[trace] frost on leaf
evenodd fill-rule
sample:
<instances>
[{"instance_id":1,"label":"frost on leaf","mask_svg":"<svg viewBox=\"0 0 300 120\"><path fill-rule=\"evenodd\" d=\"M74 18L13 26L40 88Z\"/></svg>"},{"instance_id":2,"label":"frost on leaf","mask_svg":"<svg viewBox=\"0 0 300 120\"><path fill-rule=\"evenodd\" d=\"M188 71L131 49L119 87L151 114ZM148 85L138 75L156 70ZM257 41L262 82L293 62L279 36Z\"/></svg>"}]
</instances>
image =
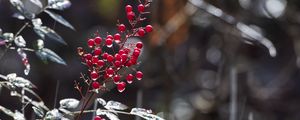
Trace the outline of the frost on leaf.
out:
<instances>
[{"instance_id":1,"label":"frost on leaf","mask_svg":"<svg viewBox=\"0 0 300 120\"><path fill-rule=\"evenodd\" d=\"M45 116L45 119L48 120L59 120L63 118L63 115L60 113L59 113L58 109L54 109L52 110L47 112Z\"/></svg>"},{"instance_id":2,"label":"frost on leaf","mask_svg":"<svg viewBox=\"0 0 300 120\"><path fill-rule=\"evenodd\" d=\"M108 118L110 119L108 120L120 120L117 115L111 112L105 111L100 110L102 109L97 109L96 114L97 115L104 115Z\"/></svg>"},{"instance_id":3,"label":"frost on leaf","mask_svg":"<svg viewBox=\"0 0 300 120\"><path fill-rule=\"evenodd\" d=\"M104 107L109 110L124 110L128 108L127 106L119 102L113 101L108 101L106 105Z\"/></svg>"},{"instance_id":4,"label":"frost on leaf","mask_svg":"<svg viewBox=\"0 0 300 120\"><path fill-rule=\"evenodd\" d=\"M0 106L0 112L2 112L11 117L15 120L25 120L25 118L23 114L18 111L15 111L15 113L8 109L2 106Z\"/></svg>"},{"instance_id":5,"label":"frost on leaf","mask_svg":"<svg viewBox=\"0 0 300 120\"><path fill-rule=\"evenodd\" d=\"M15 120L26 120L24 116L25 115L16 110L13 117L14 119Z\"/></svg>"},{"instance_id":6,"label":"frost on leaf","mask_svg":"<svg viewBox=\"0 0 300 120\"><path fill-rule=\"evenodd\" d=\"M16 73L10 73L12 74L8 74L6 77L9 82L13 85L17 87L20 87L33 88L34 86L30 81L21 77L17 77Z\"/></svg>"},{"instance_id":7,"label":"frost on leaf","mask_svg":"<svg viewBox=\"0 0 300 120\"><path fill-rule=\"evenodd\" d=\"M50 14L50 18L51 16L52 18L60 23L65 26L73 30L75 30L73 26L66 20L61 16L53 12L47 10L43 11L46 12L49 16Z\"/></svg>"},{"instance_id":8,"label":"frost on leaf","mask_svg":"<svg viewBox=\"0 0 300 120\"><path fill-rule=\"evenodd\" d=\"M71 2L68 0L48 0L48 8L53 9L59 10L63 10L70 7L71 6Z\"/></svg>"},{"instance_id":9,"label":"frost on leaf","mask_svg":"<svg viewBox=\"0 0 300 120\"><path fill-rule=\"evenodd\" d=\"M164 119L156 115L152 114L151 115L152 111L151 110L147 110L142 108L132 108L131 113L130 111L131 114L139 116L147 120L164 120Z\"/></svg>"},{"instance_id":10,"label":"frost on leaf","mask_svg":"<svg viewBox=\"0 0 300 120\"><path fill-rule=\"evenodd\" d=\"M35 14L29 11L25 8L25 3L24 5L23 1L19 0L10 0L10 3L24 16L29 19L33 19L35 16ZM27 3L26 6L28 6Z\"/></svg>"},{"instance_id":11,"label":"frost on leaf","mask_svg":"<svg viewBox=\"0 0 300 120\"><path fill-rule=\"evenodd\" d=\"M59 104L60 102L60 108L70 109L74 109L78 107L80 101L76 99L72 98L68 98L60 100Z\"/></svg>"},{"instance_id":12,"label":"frost on leaf","mask_svg":"<svg viewBox=\"0 0 300 120\"><path fill-rule=\"evenodd\" d=\"M35 115L39 117L39 118L43 118L44 114L44 111L41 109L37 107L33 106L32 105L32 109L34 110Z\"/></svg>"},{"instance_id":13,"label":"frost on leaf","mask_svg":"<svg viewBox=\"0 0 300 120\"><path fill-rule=\"evenodd\" d=\"M41 49L36 51L36 55L42 60L45 62L47 62L48 59L53 62L55 62L61 64L66 65L65 61L59 56L54 52L51 50L47 48L43 48Z\"/></svg>"},{"instance_id":14,"label":"frost on leaf","mask_svg":"<svg viewBox=\"0 0 300 120\"><path fill-rule=\"evenodd\" d=\"M15 13L11 16L20 20L24 20L25 18L26 17L19 13Z\"/></svg>"},{"instance_id":15,"label":"frost on leaf","mask_svg":"<svg viewBox=\"0 0 300 120\"><path fill-rule=\"evenodd\" d=\"M106 101L105 100L101 98L97 98L97 100L101 105L105 106L106 105Z\"/></svg>"},{"instance_id":16,"label":"frost on leaf","mask_svg":"<svg viewBox=\"0 0 300 120\"><path fill-rule=\"evenodd\" d=\"M16 46L21 47L26 47L26 42L22 36L17 36L14 40L14 44L15 42Z\"/></svg>"}]
</instances>

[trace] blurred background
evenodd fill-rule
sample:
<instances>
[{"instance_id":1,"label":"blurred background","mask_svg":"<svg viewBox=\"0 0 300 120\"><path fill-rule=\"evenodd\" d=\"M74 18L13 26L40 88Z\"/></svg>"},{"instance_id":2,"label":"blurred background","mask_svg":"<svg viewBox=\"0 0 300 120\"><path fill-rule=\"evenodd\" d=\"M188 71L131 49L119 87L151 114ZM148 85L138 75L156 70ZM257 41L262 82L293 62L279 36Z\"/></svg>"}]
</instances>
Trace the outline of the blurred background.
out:
<instances>
[{"instance_id":1,"label":"blurred background","mask_svg":"<svg viewBox=\"0 0 300 120\"><path fill-rule=\"evenodd\" d=\"M124 92L120 93L115 89L100 96L105 99L119 101L131 107L137 106L152 110L154 113L158 113L168 120L300 120L300 76L299 72L300 62L300 1L296 0L163 0L154 0L150 9L152 13L145 25L151 23L154 27L154 31L142 40L145 45L139 69L144 72L144 79L128 86ZM28 53L31 66L31 72L28 77L23 74L23 65L15 51L7 51L0 60L0 73L4 75L15 72L31 81L38 87L35 91L40 95L49 108L58 107L57 101L64 98L75 98L80 99L80 95L74 88L74 80L80 80L80 73L87 73L87 68L81 64L75 48L80 47L86 47L86 40L97 30L101 33L116 33L116 26L117 20L127 24L124 9L125 4L137 4L137 2L120 0L71 0L72 6L64 11L54 11L61 15L75 27L76 32L57 23L46 14L40 14L44 24L52 28L65 39L67 46L51 41L46 41L45 46L53 50L66 61L67 66L51 63L45 64L33 53ZM17 32L25 22L12 17L14 10L8 1L0 0L0 28L5 32ZM9 96L9 90L1 89L0 104L13 110L20 109L18 99ZM39 38L31 29L24 29L23 36L29 43ZM26 111L26 117L31 119L32 113L29 106ZM121 115L122 120L131 120L136 118ZM5 120L9 118L0 112L0 118ZM56 88L59 83L57 99L55 95ZM90 119L92 115L85 115L86 119Z\"/></svg>"}]
</instances>

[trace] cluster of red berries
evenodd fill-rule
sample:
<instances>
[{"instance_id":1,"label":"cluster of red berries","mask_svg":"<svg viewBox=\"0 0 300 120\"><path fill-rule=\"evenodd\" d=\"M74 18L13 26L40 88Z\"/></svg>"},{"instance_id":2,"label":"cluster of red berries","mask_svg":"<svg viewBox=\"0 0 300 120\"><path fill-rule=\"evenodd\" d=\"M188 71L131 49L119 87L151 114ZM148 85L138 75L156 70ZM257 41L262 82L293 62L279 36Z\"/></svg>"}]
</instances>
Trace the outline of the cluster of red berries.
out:
<instances>
[{"instance_id":1,"label":"cluster of red berries","mask_svg":"<svg viewBox=\"0 0 300 120\"><path fill-rule=\"evenodd\" d=\"M123 92L125 89L127 83L131 84L136 77L137 80L141 80L143 76L143 72L130 68L138 64L138 59L141 53L143 47L143 43L139 42L135 43L133 48L123 46L129 37L137 36L142 37L147 33L151 32L153 29L151 25L147 25L144 27L138 27L134 26L139 22L142 21L141 14L143 14L145 10L144 4L138 5L139 16L136 17L131 5L126 5L125 10L126 8L127 17L132 29L127 29L125 24L117 24L119 33L115 33L113 36L109 34L104 38L98 35L95 37L87 40L87 44L91 51L87 52L81 47L77 47L78 54L82 57L82 61L89 69L89 79L87 83L91 86L92 90L97 90L105 88L105 83L111 79L117 86L118 92ZM132 70L136 73L132 74L126 74L122 73L123 69L127 69ZM111 49L112 53L106 52L106 49ZM147 7L150 2L146 1L145 0L145 4ZM115 50L114 45L117 45L118 50ZM122 81L123 77L127 82Z\"/></svg>"}]
</instances>

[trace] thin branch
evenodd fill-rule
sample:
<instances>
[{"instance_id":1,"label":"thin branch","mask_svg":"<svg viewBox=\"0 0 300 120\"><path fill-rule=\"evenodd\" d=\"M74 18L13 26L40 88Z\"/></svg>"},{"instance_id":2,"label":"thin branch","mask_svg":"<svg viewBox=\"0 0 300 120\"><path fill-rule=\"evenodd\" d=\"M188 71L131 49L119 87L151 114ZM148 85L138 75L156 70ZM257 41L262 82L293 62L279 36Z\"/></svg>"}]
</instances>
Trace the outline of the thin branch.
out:
<instances>
[{"instance_id":1,"label":"thin branch","mask_svg":"<svg viewBox=\"0 0 300 120\"><path fill-rule=\"evenodd\" d=\"M26 23L22 26L23 27L19 29L19 30L15 35L15 37L19 35L29 24L28 22Z\"/></svg>"}]
</instances>

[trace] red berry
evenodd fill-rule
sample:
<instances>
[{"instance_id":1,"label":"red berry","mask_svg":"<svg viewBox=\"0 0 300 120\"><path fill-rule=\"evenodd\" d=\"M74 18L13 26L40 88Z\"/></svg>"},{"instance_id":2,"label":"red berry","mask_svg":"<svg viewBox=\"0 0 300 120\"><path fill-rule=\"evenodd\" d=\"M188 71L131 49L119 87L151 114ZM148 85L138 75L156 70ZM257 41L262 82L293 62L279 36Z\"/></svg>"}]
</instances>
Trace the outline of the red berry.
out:
<instances>
[{"instance_id":1,"label":"red berry","mask_svg":"<svg viewBox=\"0 0 300 120\"><path fill-rule=\"evenodd\" d=\"M97 65L100 67L104 66L105 62L102 60L98 60Z\"/></svg>"},{"instance_id":2,"label":"red berry","mask_svg":"<svg viewBox=\"0 0 300 120\"><path fill-rule=\"evenodd\" d=\"M22 61L23 65L25 65L25 66L29 64L29 63L27 58L23 58Z\"/></svg>"},{"instance_id":3,"label":"red berry","mask_svg":"<svg viewBox=\"0 0 300 120\"><path fill-rule=\"evenodd\" d=\"M121 50L119 50L119 54L121 55L125 53L123 49Z\"/></svg>"},{"instance_id":4,"label":"red berry","mask_svg":"<svg viewBox=\"0 0 300 120\"><path fill-rule=\"evenodd\" d=\"M106 46L108 47L112 47L113 41L111 38L107 38L106 41Z\"/></svg>"},{"instance_id":5,"label":"red berry","mask_svg":"<svg viewBox=\"0 0 300 120\"><path fill-rule=\"evenodd\" d=\"M84 55L84 58L88 60L91 60L92 59L92 55L89 53L88 53Z\"/></svg>"},{"instance_id":6,"label":"red berry","mask_svg":"<svg viewBox=\"0 0 300 120\"><path fill-rule=\"evenodd\" d=\"M102 51L101 48L95 48L94 53L95 56L99 56L100 55Z\"/></svg>"},{"instance_id":7,"label":"red berry","mask_svg":"<svg viewBox=\"0 0 300 120\"><path fill-rule=\"evenodd\" d=\"M95 44L97 45L101 44L102 38L100 37L95 37L94 40Z\"/></svg>"},{"instance_id":8,"label":"red berry","mask_svg":"<svg viewBox=\"0 0 300 120\"><path fill-rule=\"evenodd\" d=\"M136 47L140 49L143 47L143 43L141 42L137 42Z\"/></svg>"},{"instance_id":9,"label":"red berry","mask_svg":"<svg viewBox=\"0 0 300 120\"><path fill-rule=\"evenodd\" d=\"M93 56L92 60L93 64L97 64L98 60L98 57L97 56Z\"/></svg>"},{"instance_id":10,"label":"red berry","mask_svg":"<svg viewBox=\"0 0 300 120\"><path fill-rule=\"evenodd\" d=\"M116 61L121 61L122 58L120 54L116 53L115 56L114 56Z\"/></svg>"},{"instance_id":11,"label":"red berry","mask_svg":"<svg viewBox=\"0 0 300 120\"><path fill-rule=\"evenodd\" d=\"M126 78L127 81L130 85L133 81L134 77L132 74L128 74Z\"/></svg>"},{"instance_id":12,"label":"red berry","mask_svg":"<svg viewBox=\"0 0 300 120\"><path fill-rule=\"evenodd\" d=\"M127 13L130 12L132 12L132 8L133 9L131 5L126 5L125 9Z\"/></svg>"},{"instance_id":13,"label":"red berry","mask_svg":"<svg viewBox=\"0 0 300 120\"><path fill-rule=\"evenodd\" d=\"M110 76L108 74L104 74L104 79L108 79Z\"/></svg>"},{"instance_id":14,"label":"red berry","mask_svg":"<svg viewBox=\"0 0 300 120\"><path fill-rule=\"evenodd\" d=\"M114 70L112 68L108 68L106 71L106 72L109 76L110 77L114 74Z\"/></svg>"},{"instance_id":15,"label":"red berry","mask_svg":"<svg viewBox=\"0 0 300 120\"><path fill-rule=\"evenodd\" d=\"M122 78L118 75L116 75L113 77L114 83L119 83L120 82L120 78Z\"/></svg>"},{"instance_id":16,"label":"red berry","mask_svg":"<svg viewBox=\"0 0 300 120\"><path fill-rule=\"evenodd\" d=\"M136 74L136 76L137 80L141 80L143 77L143 73L141 71L137 71Z\"/></svg>"},{"instance_id":17,"label":"red berry","mask_svg":"<svg viewBox=\"0 0 300 120\"><path fill-rule=\"evenodd\" d=\"M117 66L117 68L121 66L121 62L119 61L115 61L114 64L116 68Z\"/></svg>"},{"instance_id":18,"label":"red berry","mask_svg":"<svg viewBox=\"0 0 300 120\"><path fill-rule=\"evenodd\" d=\"M114 58L112 55L108 55L107 57L107 61L110 62L111 62L115 59Z\"/></svg>"},{"instance_id":19,"label":"red berry","mask_svg":"<svg viewBox=\"0 0 300 120\"><path fill-rule=\"evenodd\" d=\"M113 39L113 36L111 35L107 35L108 36L105 38L109 39L107 38Z\"/></svg>"},{"instance_id":20,"label":"red berry","mask_svg":"<svg viewBox=\"0 0 300 120\"><path fill-rule=\"evenodd\" d=\"M125 66L129 67L133 64L132 63L130 60L126 62Z\"/></svg>"},{"instance_id":21,"label":"red berry","mask_svg":"<svg viewBox=\"0 0 300 120\"><path fill-rule=\"evenodd\" d=\"M108 53L103 53L102 56L103 59L107 59Z\"/></svg>"},{"instance_id":22,"label":"red berry","mask_svg":"<svg viewBox=\"0 0 300 120\"><path fill-rule=\"evenodd\" d=\"M126 30L126 26L124 24L120 24L118 27L118 29L120 32L124 32Z\"/></svg>"},{"instance_id":23,"label":"red berry","mask_svg":"<svg viewBox=\"0 0 300 120\"><path fill-rule=\"evenodd\" d=\"M138 57L140 55L140 51L138 50L134 50L133 55L134 57Z\"/></svg>"},{"instance_id":24,"label":"red berry","mask_svg":"<svg viewBox=\"0 0 300 120\"><path fill-rule=\"evenodd\" d=\"M128 57L127 54L122 54L121 57L121 61L126 61Z\"/></svg>"},{"instance_id":25,"label":"red berry","mask_svg":"<svg viewBox=\"0 0 300 120\"><path fill-rule=\"evenodd\" d=\"M92 83L93 90L94 89L99 89L100 87L100 86L99 82L95 81Z\"/></svg>"},{"instance_id":26,"label":"red berry","mask_svg":"<svg viewBox=\"0 0 300 120\"><path fill-rule=\"evenodd\" d=\"M135 13L131 11L132 12L128 12L127 15L127 19L131 21L134 20L135 17Z\"/></svg>"},{"instance_id":27,"label":"red berry","mask_svg":"<svg viewBox=\"0 0 300 120\"><path fill-rule=\"evenodd\" d=\"M129 54L130 50L129 48L124 48L124 50L125 54Z\"/></svg>"},{"instance_id":28,"label":"red berry","mask_svg":"<svg viewBox=\"0 0 300 120\"><path fill-rule=\"evenodd\" d=\"M145 28L146 32L148 33L153 31L153 27L151 25L147 25Z\"/></svg>"},{"instance_id":29,"label":"red berry","mask_svg":"<svg viewBox=\"0 0 300 120\"><path fill-rule=\"evenodd\" d=\"M121 41L121 35L118 33L117 32L114 36L114 39L116 43L120 43Z\"/></svg>"},{"instance_id":30,"label":"red berry","mask_svg":"<svg viewBox=\"0 0 300 120\"><path fill-rule=\"evenodd\" d=\"M97 80L99 76L99 75L96 71L92 71L90 74L90 78L93 80Z\"/></svg>"},{"instance_id":31,"label":"red berry","mask_svg":"<svg viewBox=\"0 0 300 120\"><path fill-rule=\"evenodd\" d=\"M88 41L88 45L91 49L95 44L95 41L93 39L89 39Z\"/></svg>"},{"instance_id":32,"label":"red berry","mask_svg":"<svg viewBox=\"0 0 300 120\"><path fill-rule=\"evenodd\" d=\"M91 60L86 60L86 62L87 66L91 67L93 64Z\"/></svg>"},{"instance_id":33,"label":"red berry","mask_svg":"<svg viewBox=\"0 0 300 120\"><path fill-rule=\"evenodd\" d=\"M145 8L146 7L142 4L139 4L138 6L138 10L140 13L144 12Z\"/></svg>"},{"instance_id":34,"label":"red berry","mask_svg":"<svg viewBox=\"0 0 300 120\"><path fill-rule=\"evenodd\" d=\"M125 82L121 82L117 84L117 88L119 92L123 92L125 90L126 84Z\"/></svg>"},{"instance_id":35,"label":"red berry","mask_svg":"<svg viewBox=\"0 0 300 120\"><path fill-rule=\"evenodd\" d=\"M145 34L145 30L143 29L139 29L138 31L138 35L141 37L143 37Z\"/></svg>"},{"instance_id":36,"label":"red berry","mask_svg":"<svg viewBox=\"0 0 300 120\"><path fill-rule=\"evenodd\" d=\"M104 120L99 116L95 116L94 120Z\"/></svg>"},{"instance_id":37,"label":"red berry","mask_svg":"<svg viewBox=\"0 0 300 120\"><path fill-rule=\"evenodd\" d=\"M134 65L137 63L137 59L133 57L130 59L130 60L133 66Z\"/></svg>"}]
</instances>

